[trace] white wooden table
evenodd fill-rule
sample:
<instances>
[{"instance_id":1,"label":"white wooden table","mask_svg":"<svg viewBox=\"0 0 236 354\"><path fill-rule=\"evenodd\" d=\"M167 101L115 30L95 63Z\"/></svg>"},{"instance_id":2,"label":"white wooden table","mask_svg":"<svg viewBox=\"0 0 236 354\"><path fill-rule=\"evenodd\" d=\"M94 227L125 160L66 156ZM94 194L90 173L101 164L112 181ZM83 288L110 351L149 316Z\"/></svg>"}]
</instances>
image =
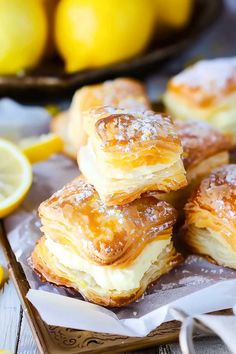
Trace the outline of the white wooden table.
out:
<instances>
[{"instance_id":1,"label":"white wooden table","mask_svg":"<svg viewBox=\"0 0 236 354\"><path fill-rule=\"evenodd\" d=\"M180 69L182 65L190 60L207 57L232 56L236 56L236 0L225 0L228 5L221 18L191 49L176 60L168 65L161 74L152 74L147 80L147 86L152 100L156 99L158 93L156 89L161 83L165 84L166 78L173 72ZM38 353L35 343L15 290L11 281L4 287L4 291L0 295L0 349L7 349L16 354L34 354ZM216 338L207 338L196 341L196 350L197 354L220 354L229 353L226 347L222 344L220 340ZM148 350L136 352L134 353L159 354L179 354L180 350L178 344L171 344L169 345L164 345ZM4 257L0 248L0 264L4 264Z\"/></svg>"}]
</instances>

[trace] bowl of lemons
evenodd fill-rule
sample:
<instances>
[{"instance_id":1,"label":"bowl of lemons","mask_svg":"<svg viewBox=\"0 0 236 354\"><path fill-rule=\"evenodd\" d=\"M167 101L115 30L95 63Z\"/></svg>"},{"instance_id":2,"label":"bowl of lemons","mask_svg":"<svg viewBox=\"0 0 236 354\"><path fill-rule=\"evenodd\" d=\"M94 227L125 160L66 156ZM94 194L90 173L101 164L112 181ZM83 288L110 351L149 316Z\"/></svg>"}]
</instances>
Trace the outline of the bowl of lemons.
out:
<instances>
[{"instance_id":1,"label":"bowl of lemons","mask_svg":"<svg viewBox=\"0 0 236 354\"><path fill-rule=\"evenodd\" d=\"M111 1L107 0L0 0L0 37L1 41L0 56L0 92L23 91L27 89L50 91L71 89L95 81L102 80L120 75L134 75L180 52L185 48L217 18L222 8L222 0L115 0Z\"/></svg>"}]
</instances>

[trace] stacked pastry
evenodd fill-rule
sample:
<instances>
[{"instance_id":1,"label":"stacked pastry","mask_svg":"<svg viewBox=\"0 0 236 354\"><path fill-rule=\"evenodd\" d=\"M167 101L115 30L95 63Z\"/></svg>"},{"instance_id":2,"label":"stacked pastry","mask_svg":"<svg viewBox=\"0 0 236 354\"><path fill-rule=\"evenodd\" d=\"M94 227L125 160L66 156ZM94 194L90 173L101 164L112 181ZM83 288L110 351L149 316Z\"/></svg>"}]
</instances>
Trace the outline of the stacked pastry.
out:
<instances>
[{"instance_id":1,"label":"stacked pastry","mask_svg":"<svg viewBox=\"0 0 236 354\"><path fill-rule=\"evenodd\" d=\"M181 261L182 257L175 249L172 240L172 229L176 219L176 211L172 206L163 201L158 201L153 197L139 198L131 203L120 206L107 206L101 199L92 185L80 179L76 179L55 194L48 200L42 203L39 209L39 214L42 221L42 231L44 235L37 244L31 258L34 269L46 280L55 284L73 288L79 292L89 301L106 306L123 306L132 302L143 294L148 285L154 282L163 274L170 270Z\"/></svg>"},{"instance_id":2,"label":"stacked pastry","mask_svg":"<svg viewBox=\"0 0 236 354\"><path fill-rule=\"evenodd\" d=\"M182 145L169 115L153 113L153 111L140 109L140 102L146 102L146 98L136 94L134 89L134 96L125 101L132 105L128 108L119 108L112 106L103 106L83 111L81 102L77 111L79 125L81 130L77 142L80 147L78 154L79 167L85 177L73 181L56 193L48 200L42 203L39 209L39 213L42 223L43 236L36 246L31 258L33 268L46 280L55 284L70 287L78 291L87 299L95 303L107 306L123 306L133 301L142 295L147 287L181 261L182 257L175 249L172 239L172 230L176 220L176 210L167 201L161 201L151 196L143 196L143 192L158 191L168 192L177 190L187 184L182 158ZM114 100L118 106L117 100L124 99L122 93L117 94L117 81L109 84L109 92L104 91L104 84L96 92L95 97L104 102ZM83 100L91 99L93 88L85 88ZM134 84L131 80L130 92ZM75 96L80 98L81 91ZM137 108L133 105L137 99Z\"/></svg>"},{"instance_id":3,"label":"stacked pastry","mask_svg":"<svg viewBox=\"0 0 236 354\"><path fill-rule=\"evenodd\" d=\"M236 177L236 167L229 165L229 150L233 145L228 129L226 135L206 122L197 120L175 120L174 124L168 114L156 113L150 110L150 105L143 86L134 80L124 79L117 79L106 83L82 88L76 92L69 111L55 120L52 128L65 139L65 152L76 158L83 177L78 178L67 185L42 204L39 209L43 235L34 250L31 259L33 268L46 280L55 284L73 288L90 301L107 306L123 306L132 302L142 295L147 287L179 263L183 258L176 250L172 240L172 231L177 218L176 207L181 214L185 205L186 218L183 241L190 251L204 255L220 264L236 267L234 244L236 240L234 230L234 208ZM176 107L176 98L185 101L177 95L193 96L195 100L211 102L211 111L219 112L212 107L213 102L223 105L222 93L230 102L229 90L234 87L228 81L233 71L225 73L224 89L218 87L219 91L205 101L201 96L208 90L199 86L203 81L202 75L198 78L196 86L191 83L188 91L179 78L174 84L180 83L180 87L172 92L173 88L171 84L166 95L167 108L174 113L176 118L185 118ZM215 77L210 69L209 74L209 86ZM197 118L199 114L189 114ZM227 226L223 226L226 220Z\"/></svg>"}]
</instances>

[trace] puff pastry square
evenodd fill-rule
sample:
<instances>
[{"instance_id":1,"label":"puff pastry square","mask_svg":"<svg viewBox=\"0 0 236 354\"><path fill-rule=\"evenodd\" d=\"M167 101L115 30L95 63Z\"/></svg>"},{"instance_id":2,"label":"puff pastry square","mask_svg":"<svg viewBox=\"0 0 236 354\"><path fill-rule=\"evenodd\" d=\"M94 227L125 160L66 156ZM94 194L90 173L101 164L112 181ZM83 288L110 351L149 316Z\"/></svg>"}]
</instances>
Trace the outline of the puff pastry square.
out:
<instances>
[{"instance_id":1,"label":"puff pastry square","mask_svg":"<svg viewBox=\"0 0 236 354\"><path fill-rule=\"evenodd\" d=\"M183 236L185 243L192 252L206 256L218 264L236 269L236 165L230 164L213 171L209 176L202 180L201 184L193 194L185 207L186 219L185 231Z\"/></svg>"},{"instance_id":2,"label":"puff pastry square","mask_svg":"<svg viewBox=\"0 0 236 354\"><path fill-rule=\"evenodd\" d=\"M236 141L236 57L231 58L222 58L200 61L182 72L170 80L168 86L167 91L164 96L164 102L169 112L176 118L186 120L190 117L193 119L198 119L207 121L224 133L230 135L235 145Z\"/></svg>"},{"instance_id":3,"label":"puff pastry square","mask_svg":"<svg viewBox=\"0 0 236 354\"><path fill-rule=\"evenodd\" d=\"M32 267L39 273L44 280L59 285L70 287L81 293L89 301L106 306L123 306L132 302L143 294L146 288L163 274L169 271L182 260L182 256L175 250L171 237L172 233L172 228L176 220L176 212L174 208L164 201L159 201L151 197L144 197L123 206L106 206L99 197L93 186L78 178L67 185L61 190L54 194L51 198L40 205L39 212L42 223L42 231L44 235L37 244L31 256Z\"/></svg>"},{"instance_id":4,"label":"puff pastry square","mask_svg":"<svg viewBox=\"0 0 236 354\"><path fill-rule=\"evenodd\" d=\"M182 148L179 137L169 116L148 111L140 112L129 110L112 108L107 106L94 109L87 112L86 123L86 128L89 135L88 143L79 150L78 157L78 161L81 172L90 183L94 185L102 200L109 205L124 204L136 199L143 193L152 190L168 192L172 190L176 190L186 185L186 181L185 172L181 158Z\"/></svg>"}]
</instances>

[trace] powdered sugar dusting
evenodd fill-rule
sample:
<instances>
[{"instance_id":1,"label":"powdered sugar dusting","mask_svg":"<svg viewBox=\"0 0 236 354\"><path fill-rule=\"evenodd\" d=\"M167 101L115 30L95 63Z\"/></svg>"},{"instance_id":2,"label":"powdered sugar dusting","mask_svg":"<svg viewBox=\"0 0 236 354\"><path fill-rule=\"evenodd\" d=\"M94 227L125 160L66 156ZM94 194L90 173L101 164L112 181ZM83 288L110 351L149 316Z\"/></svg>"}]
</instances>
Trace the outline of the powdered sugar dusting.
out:
<instances>
[{"instance_id":1,"label":"powdered sugar dusting","mask_svg":"<svg viewBox=\"0 0 236 354\"><path fill-rule=\"evenodd\" d=\"M236 58L219 58L211 60L206 60L200 61L191 67L186 69L171 80L174 85L186 85L192 88L199 88L203 89L207 93L213 94L224 91L228 84L230 80L234 80L236 83Z\"/></svg>"},{"instance_id":2,"label":"powdered sugar dusting","mask_svg":"<svg viewBox=\"0 0 236 354\"><path fill-rule=\"evenodd\" d=\"M56 192L50 197L48 201L60 204L64 204L72 199L78 204L86 200L90 197L96 193L94 187L90 184L80 179L77 179L66 185L61 189Z\"/></svg>"},{"instance_id":3,"label":"powdered sugar dusting","mask_svg":"<svg viewBox=\"0 0 236 354\"><path fill-rule=\"evenodd\" d=\"M157 219L156 210L154 208L150 207L148 208L147 208L145 212L145 216L151 221L153 221Z\"/></svg>"},{"instance_id":4,"label":"powdered sugar dusting","mask_svg":"<svg viewBox=\"0 0 236 354\"><path fill-rule=\"evenodd\" d=\"M95 98L97 100L98 106L113 106L118 108L122 108L142 110L149 109L150 105L147 98L143 87L140 83L133 80L120 78L119 79L106 81L102 84L90 86L91 93Z\"/></svg>"},{"instance_id":5,"label":"powdered sugar dusting","mask_svg":"<svg viewBox=\"0 0 236 354\"><path fill-rule=\"evenodd\" d=\"M83 200L87 199L89 197L93 194L93 191L89 189L86 189L80 192L80 193L75 195L74 197L77 203L78 201L78 203L81 202Z\"/></svg>"},{"instance_id":6,"label":"powdered sugar dusting","mask_svg":"<svg viewBox=\"0 0 236 354\"><path fill-rule=\"evenodd\" d=\"M91 112L97 115L97 129L99 134L103 139L104 144L108 145L112 142L113 146L116 142L118 148L124 148L124 144L127 150L135 143L139 144L143 142L151 141L155 144L158 139L170 137L173 139L178 139L176 131L170 118L168 115L160 114L150 111L141 111L135 110L119 109L112 107L104 107ZM100 115L101 119L98 119Z\"/></svg>"},{"instance_id":7,"label":"powdered sugar dusting","mask_svg":"<svg viewBox=\"0 0 236 354\"><path fill-rule=\"evenodd\" d=\"M227 183L236 187L236 168L234 165L234 168L229 169L228 174L227 172L226 179L225 177Z\"/></svg>"},{"instance_id":8,"label":"powdered sugar dusting","mask_svg":"<svg viewBox=\"0 0 236 354\"><path fill-rule=\"evenodd\" d=\"M215 169L211 174L209 178L210 179L210 183L209 187L213 186L213 188L216 184L216 186L225 184L230 184L231 186L236 188L236 165L232 164L229 164L222 167Z\"/></svg>"},{"instance_id":9,"label":"powdered sugar dusting","mask_svg":"<svg viewBox=\"0 0 236 354\"><path fill-rule=\"evenodd\" d=\"M225 234L227 231L227 226L230 219L234 221L236 218L236 165L230 164L232 165L226 165L220 168L216 169L211 173L209 177L205 178L201 183L198 193L201 199L199 200L204 200L204 204L208 204L217 214L221 218L222 222L226 222L225 229Z\"/></svg>"}]
</instances>

